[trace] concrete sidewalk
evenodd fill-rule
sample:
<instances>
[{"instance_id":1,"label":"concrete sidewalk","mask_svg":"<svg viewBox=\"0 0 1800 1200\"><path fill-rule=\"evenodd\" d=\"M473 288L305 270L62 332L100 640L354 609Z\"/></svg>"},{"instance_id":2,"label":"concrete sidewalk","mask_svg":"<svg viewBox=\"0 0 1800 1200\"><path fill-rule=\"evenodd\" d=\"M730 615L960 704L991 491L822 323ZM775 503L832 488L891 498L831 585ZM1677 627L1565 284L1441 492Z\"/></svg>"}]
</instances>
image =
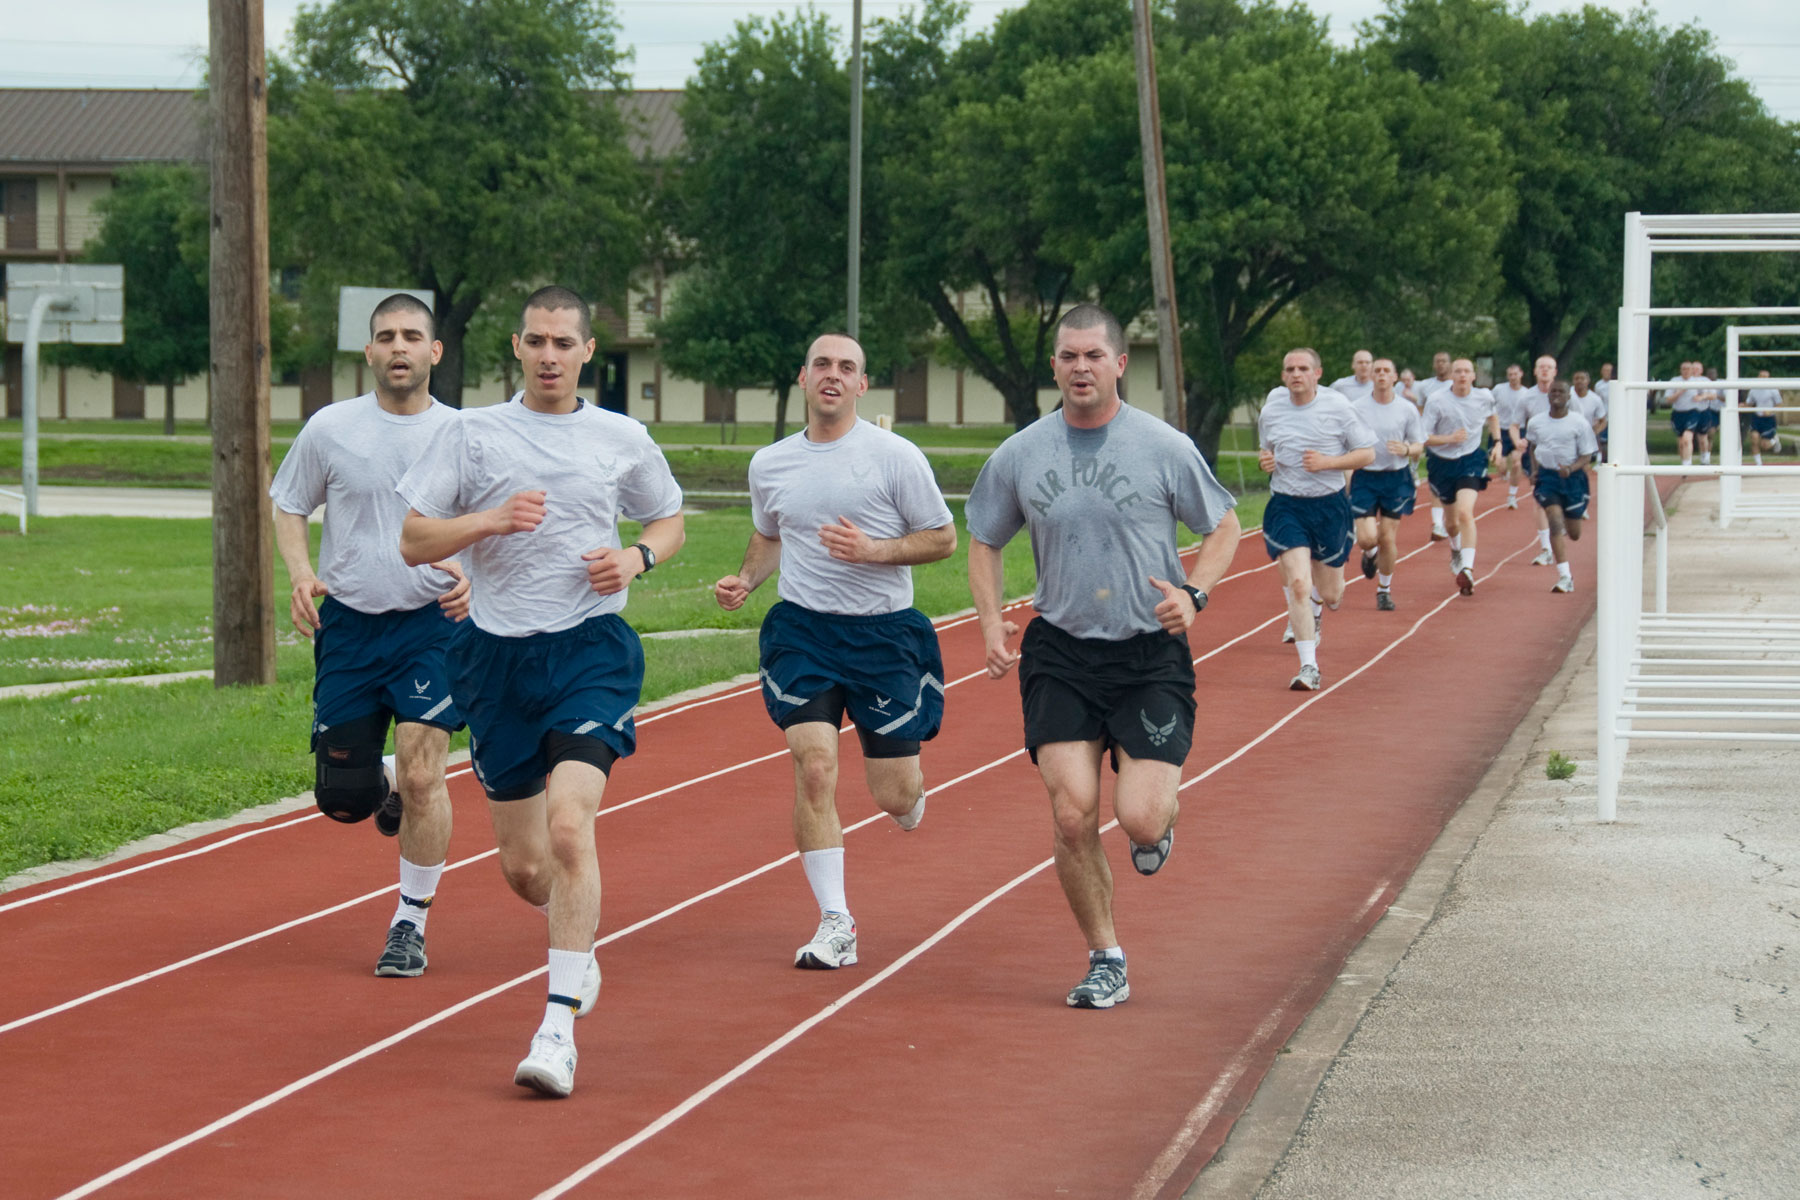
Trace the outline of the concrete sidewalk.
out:
<instances>
[{"instance_id":1,"label":"concrete sidewalk","mask_svg":"<svg viewBox=\"0 0 1800 1200\"><path fill-rule=\"evenodd\" d=\"M39 515L44 517L75 516L165 517L172 518L210 518L212 511L212 492L208 489L137 487L84 487L53 485L39 485ZM8 501L12 508L5 510L16 516L17 501Z\"/></svg>"},{"instance_id":2,"label":"concrete sidewalk","mask_svg":"<svg viewBox=\"0 0 1800 1200\"><path fill-rule=\"evenodd\" d=\"M1800 747L1774 743L1638 742L1629 753L1616 824L1597 823L1593 633L1591 626L1480 789L1450 823L1394 906L1347 963L1337 985L1295 1035L1222 1149L1186 1195L1197 1200L1255 1196L1260 1200L1489 1197L1793 1197L1800 1194L1800 766ZM1671 610L1800 612L1800 524L1756 519L1717 529L1717 483L1690 482L1677 495L1671 517ZM1553 748L1576 760L1580 771L1566 783L1547 780L1542 765Z\"/></svg>"}]
</instances>

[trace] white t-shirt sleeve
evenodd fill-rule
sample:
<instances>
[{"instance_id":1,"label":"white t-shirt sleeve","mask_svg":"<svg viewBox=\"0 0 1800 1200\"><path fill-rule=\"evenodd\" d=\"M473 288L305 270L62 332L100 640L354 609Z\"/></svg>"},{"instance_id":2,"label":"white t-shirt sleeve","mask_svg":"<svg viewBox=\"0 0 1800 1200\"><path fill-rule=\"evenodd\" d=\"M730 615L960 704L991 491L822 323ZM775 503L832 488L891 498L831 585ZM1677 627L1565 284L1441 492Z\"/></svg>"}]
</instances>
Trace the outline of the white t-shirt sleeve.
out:
<instances>
[{"instance_id":1,"label":"white t-shirt sleeve","mask_svg":"<svg viewBox=\"0 0 1800 1200\"><path fill-rule=\"evenodd\" d=\"M412 509L425 516L437 519L447 519L463 514L462 472L466 451L466 431L462 419L445 422L428 444L425 450L396 486L396 490Z\"/></svg>"},{"instance_id":2,"label":"white t-shirt sleeve","mask_svg":"<svg viewBox=\"0 0 1800 1200\"><path fill-rule=\"evenodd\" d=\"M302 428L276 473L270 488L270 496L276 507L285 512L302 516L309 515L325 502L327 486L325 457L321 451L322 434L316 419Z\"/></svg>"}]
</instances>

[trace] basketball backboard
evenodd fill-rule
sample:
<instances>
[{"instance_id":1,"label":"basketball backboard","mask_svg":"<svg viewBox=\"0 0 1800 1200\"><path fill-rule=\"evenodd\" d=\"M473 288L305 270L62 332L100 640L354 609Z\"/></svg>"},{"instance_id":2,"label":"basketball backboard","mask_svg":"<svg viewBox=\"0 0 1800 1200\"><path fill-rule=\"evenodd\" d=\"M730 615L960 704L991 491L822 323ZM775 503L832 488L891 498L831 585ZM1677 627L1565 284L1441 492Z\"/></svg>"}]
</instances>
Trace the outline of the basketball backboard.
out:
<instances>
[{"instance_id":1,"label":"basketball backboard","mask_svg":"<svg viewBox=\"0 0 1800 1200\"><path fill-rule=\"evenodd\" d=\"M65 297L65 301L49 311L38 337L41 343L70 342L89 344L118 344L123 342L124 267L114 264L36 264L16 263L6 266L7 341L17 343L25 342L29 317L37 299L45 293Z\"/></svg>"},{"instance_id":2,"label":"basketball backboard","mask_svg":"<svg viewBox=\"0 0 1800 1200\"><path fill-rule=\"evenodd\" d=\"M379 288L346 286L340 288L337 350L348 353L361 353L369 343L369 329L372 313L380 302L397 293L403 292L418 299L428 308L435 310L433 292L410 288Z\"/></svg>"}]
</instances>

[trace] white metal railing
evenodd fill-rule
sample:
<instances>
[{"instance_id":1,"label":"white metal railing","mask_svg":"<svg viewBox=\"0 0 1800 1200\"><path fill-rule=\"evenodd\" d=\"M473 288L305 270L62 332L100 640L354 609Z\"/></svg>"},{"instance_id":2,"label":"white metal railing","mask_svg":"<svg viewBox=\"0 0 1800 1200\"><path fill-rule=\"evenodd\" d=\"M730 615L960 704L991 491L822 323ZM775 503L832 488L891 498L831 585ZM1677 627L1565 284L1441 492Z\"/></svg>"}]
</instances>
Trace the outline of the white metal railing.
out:
<instances>
[{"instance_id":1,"label":"white metal railing","mask_svg":"<svg viewBox=\"0 0 1800 1200\"><path fill-rule=\"evenodd\" d=\"M1800 480L1800 467L1745 467L1738 456L1728 464L1728 447L1738 446L1734 393L1728 393L1733 417L1716 466L1649 466L1645 438L1647 393L1691 386L1691 381L1649 379L1649 322L1651 317L1800 316L1800 306L1655 307L1650 304L1652 263L1657 253L1773 252L1800 249L1800 214L1628 215L1625 219L1622 301L1619 311L1618 378L1613 381L1608 414L1611 461L1596 467L1599 820L1614 821L1624 757L1632 740L1800 741L1800 706L1764 703L1800 689L1800 675L1768 674L1769 666L1795 667L1793 652L1800 644L1789 624L1800 621L1800 613L1770 619L1719 613L1668 612L1666 520L1652 480L1663 475L1698 477L1784 476ZM1646 615L1643 600L1646 508L1656 532L1656 608ZM1800 378L1742 380L1734 361L1723 378L1707 385L1723 389L1800 387ZM1758 712L1757 725L1793 724L1794 729L1743 729L1743 712Z\"/></svg>"},{"instance_id":2,"label":"white metal railing","mask_svg":"<svg viewBox=\"0 0 1800 1200\"><path fill-rule=\"evenodd\" d=\"M1720 478L1720 526L1727 529L1738 516L1784 518L1800 517L1800 494L1744 497L1741 488L1741 476L1728 474ZM1800 357L1800 350L1745 347L1741 344L1746 337L1800 336L1800 325L1745 326L1733 325L1727 327L1726 374L1733 377L1739 377L1741 360L1745 357L1783 358ZM1720 414L1719 461L1728 466L1740 465L1742 461L1741 397L1737 388L1725 390L1725 404ZM1790 406L1777 406L1767 412L1800 411ZM1761 380L1762 387L1778 387L1772 380Z\"/></svg>"}]
</instances>

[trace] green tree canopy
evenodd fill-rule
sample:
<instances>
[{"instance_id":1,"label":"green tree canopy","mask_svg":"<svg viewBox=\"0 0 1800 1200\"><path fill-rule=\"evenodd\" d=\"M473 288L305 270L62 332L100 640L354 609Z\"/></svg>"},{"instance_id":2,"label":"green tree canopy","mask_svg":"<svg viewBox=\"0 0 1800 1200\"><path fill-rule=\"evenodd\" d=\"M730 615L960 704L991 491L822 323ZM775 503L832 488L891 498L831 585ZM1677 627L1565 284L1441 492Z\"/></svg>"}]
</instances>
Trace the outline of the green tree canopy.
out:
<instances>
[{"instance_id":1,"label":"green tree canopy","mask_svg":"<svg viewBox=\"0 0 1800 1200\"><path fill-rule=\"evenodd\" d=\"M287 58L272 61L269 145L274 261L307 270L310 291L334 293L338 284L417 286L433 291L444 355L433 376L433 393L452 406L461 403L464 369L463 336L486 298L529 284L558 281L599 302L617 298L643 258L646 175L630 154L614 93L625 83L610 0L333 0L298 12Z\"/></svg>"}]
</instances>

